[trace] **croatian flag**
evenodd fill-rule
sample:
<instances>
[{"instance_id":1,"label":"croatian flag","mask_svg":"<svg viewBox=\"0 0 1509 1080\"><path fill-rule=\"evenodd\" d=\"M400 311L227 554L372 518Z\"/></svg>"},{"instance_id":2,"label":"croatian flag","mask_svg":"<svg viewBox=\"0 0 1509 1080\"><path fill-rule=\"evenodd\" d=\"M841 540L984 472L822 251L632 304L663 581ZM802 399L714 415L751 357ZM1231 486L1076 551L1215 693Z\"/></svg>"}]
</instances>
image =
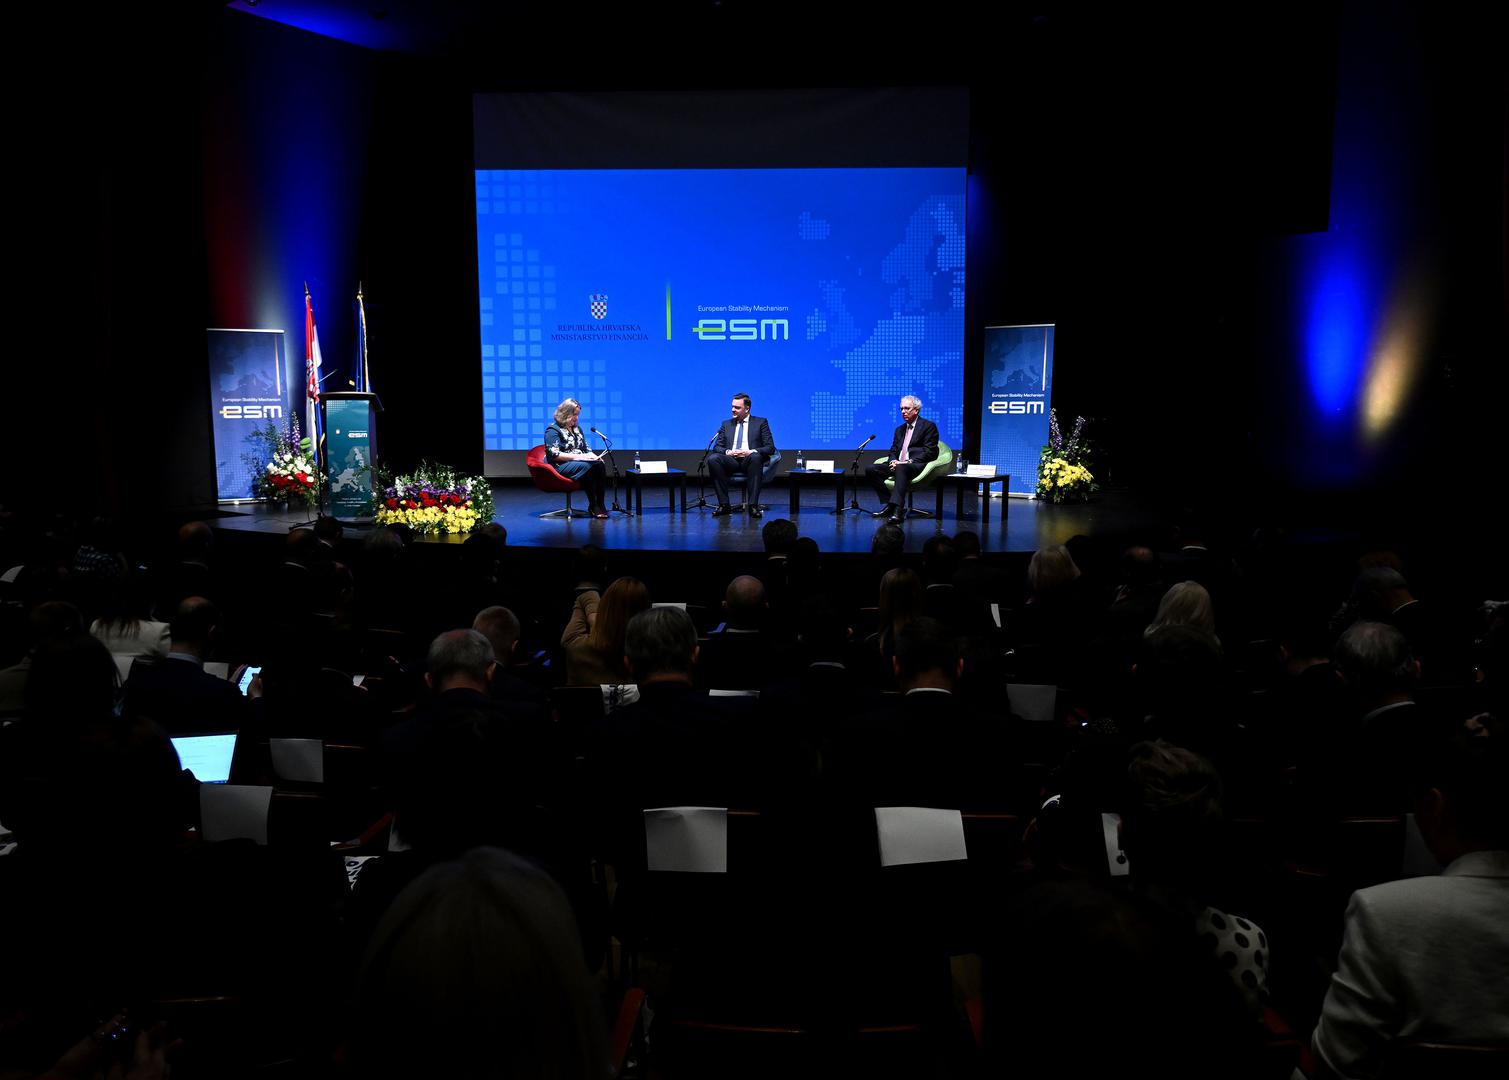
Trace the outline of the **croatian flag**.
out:
<instances>
[{"instance_id":1,"label":"croatian flag","mask_svg":"<svg viewBox=\"0 0 1509 1080\"><path fill-rule=\"evenodd\" d=\"M312 455L318 468L322 436L319 430L319 370L321 366L321 356L311 298L306 284L306 346L307 404L306 408L307 418L306 430L311 442Z\"/></svg>"}]
</instances>

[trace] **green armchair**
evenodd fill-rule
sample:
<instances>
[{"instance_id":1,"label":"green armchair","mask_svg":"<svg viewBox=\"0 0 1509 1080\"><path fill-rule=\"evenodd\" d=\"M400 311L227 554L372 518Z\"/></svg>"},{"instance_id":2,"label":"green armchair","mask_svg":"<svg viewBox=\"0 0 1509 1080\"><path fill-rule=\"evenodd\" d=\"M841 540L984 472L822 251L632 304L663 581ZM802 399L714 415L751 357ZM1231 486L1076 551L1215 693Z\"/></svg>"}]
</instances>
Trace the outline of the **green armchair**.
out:
<instances>
[{"instance_id":1,"label":"green armchair","mask_svg":"<svg viewBox=\"0 0 1509 1080\"><path fill-rule=\"evenodd\" d=\"M954 459L954 451L947 444L939 440L937 457L931 462L913 479L906 492L905 506L907 515L934 517L932 512L916 508L913 504L914 495L918 492L928 490L936 484L938 475L947 472ZM885 481L886 487L894 493L894 479ZM876 459L875 464L883 464L890 459L888 455Z\"/></svg>"}]
</instances>

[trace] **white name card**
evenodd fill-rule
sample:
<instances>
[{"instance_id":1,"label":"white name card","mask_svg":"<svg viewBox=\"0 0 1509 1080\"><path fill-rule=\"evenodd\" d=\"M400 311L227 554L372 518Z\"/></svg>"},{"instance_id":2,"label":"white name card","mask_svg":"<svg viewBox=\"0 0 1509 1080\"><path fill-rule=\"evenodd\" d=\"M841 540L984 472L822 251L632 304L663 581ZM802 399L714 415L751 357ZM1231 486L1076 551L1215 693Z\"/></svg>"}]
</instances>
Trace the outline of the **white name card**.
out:
<instances>
[{"instance_id":1,"label":"white name card","mask_svg":"<svg viewBox=\"0 0 1509 1080\"><path fill-rule=\"evenodd\" d=\"M653 872L727 873L727 808L684 806L646 809L644 813L646 840L647 869Z\"/></svg>"},{"instance_id":2,"label":"white name card","mask_svg":"<svg viewBox=\"0 0 1509 1080\"><path fill-rule=\"evenodd\" d=\"M836 460L819 460L809 459L806 464L807 471L832 474L836 471Z\"/></svg>"},{"instance_id":3,"label":"white name card","mask_svg":"<svg viewBox=\"0 0 1509 1080\"><path fill-rule=\"evenodd\" d=\"M875 812L879 842L881 863L883 867L932 862L963 861L968 858L961 814L957 809L902 807L875 807Z\"/></svg>"},{"instance_id":4,"label":"white name card","mask_svg":"<svg viewBox=\"0 0 1509 1080\"><path fill-rule=\"evenodd\" d=\"M1109 872L1112 877L1128 876L1130 872L1129 860L1121 846L1120 839L1120 815L1112 813L1102 813L1103 838Z\"/></svg>"},{"instance_id":5,"label":"white name card","mask_svg":"<svg viewBox=\"0 0 1509 1080\"><path fill-rule=\"evenodd\" d=\"M641 461L639 467L639 471L642 475L667 474L668 468L668 463L662 459L661 461Z\"/></svg>"},{"instance_id":6,"label":"white name card","mask_svg":"<svg viewBox=\"0 0 1509 1080\"><path fill-rule=\"evenodd\" d=\"M202 784L199 789L201 808L201 834L206 841L212 843L230 839L248 838L260 845L266 845L269 810L273 791L272 786L247 786L223 784Z\"/></svg>"},{"instance_id":7,"label":"white name card","mask_svg":"<svg viewBox=\"0 0 1509 1080\"><path fill-rule=\"evenodd\" d=\"M966 470L965 475L974 478L994 478L997 474L997 465L970 464Z\"/></svg>"},{"instance_id":8,"label":"white name card","mask_svg":"<svg viewBox=\"0 0 1509 1080\"><path fill-rule=\"evenodd\" d=\"M323 783L323 741L318 739L273 738L269 740L269 750L273 773L280 779L300 783Z\"/></svg>"}]
</instances>

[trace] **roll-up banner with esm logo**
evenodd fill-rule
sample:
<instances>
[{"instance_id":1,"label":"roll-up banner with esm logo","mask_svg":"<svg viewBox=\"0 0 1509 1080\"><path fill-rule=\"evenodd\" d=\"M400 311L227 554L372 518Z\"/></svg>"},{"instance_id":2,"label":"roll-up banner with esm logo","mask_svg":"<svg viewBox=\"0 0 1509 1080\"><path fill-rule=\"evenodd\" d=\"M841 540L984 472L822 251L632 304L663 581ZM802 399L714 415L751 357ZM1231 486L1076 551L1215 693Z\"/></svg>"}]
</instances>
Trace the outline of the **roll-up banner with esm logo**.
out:
<instances>
[{"instance_id":1,"label":"roll-up banner with esm logo","mask_svg":"<svg viewBox=\"0 0 1509 1080\"><path fill-rule=\"evenodd\" d=\"M1011 494L1033 494L1042 446L1048 441L1055 325L1051 324L985 327L980 462L997 466L997 473L1009 473Z\"/></svg>"},{"instance_id":2,"label":"roll-up banner with esm logo","mask_svg":"<svg viewBox=\"0 0 1509 1080\"><path fill-rule=\"evenodd\" d=\"M254 470L242 457L255 449L247 440L248 435L272 422L282 429L290 415L290 384L283 330L218 329L207 329L213 437L218 498L221 502L253 499L251 486Z\"/></svg>"}]
</instances>

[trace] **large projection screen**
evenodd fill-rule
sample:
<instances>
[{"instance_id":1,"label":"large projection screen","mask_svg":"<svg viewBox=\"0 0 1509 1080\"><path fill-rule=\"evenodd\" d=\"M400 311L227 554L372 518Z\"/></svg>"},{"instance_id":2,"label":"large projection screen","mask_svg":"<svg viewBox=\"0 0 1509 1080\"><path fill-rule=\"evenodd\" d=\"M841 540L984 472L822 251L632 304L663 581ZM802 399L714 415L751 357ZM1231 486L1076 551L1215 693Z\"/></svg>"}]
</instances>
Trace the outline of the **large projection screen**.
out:
<instances>
[{"instance_id":1,"label":"large projection screen","mask_svg":"<svg viewBox=\"0 0 1509 1080\"><path fill-rule=\"evenodd\" d=\"M702 95L488 95L477 98L476 201L484 447L490 476L522 473L522 452L539 443L556 403L568 396L583 401L583 425L597 426L621 448L672 451L705 447L737 391L749 393L783 449L839 452L895 427L899 396L917 393L947 442L962 437L966 177L963 139L943 140L933 128L915 140L888 138L869 107L889 116L951 115L950 137L965 129L964 100L959 92L867 93L816 93L802 110L782 95L775 134L751 120L743 138L708 130L707 112L738 105L745 115L765 117L750 99L711 103Z\"/></svg>"}]
</instances>

